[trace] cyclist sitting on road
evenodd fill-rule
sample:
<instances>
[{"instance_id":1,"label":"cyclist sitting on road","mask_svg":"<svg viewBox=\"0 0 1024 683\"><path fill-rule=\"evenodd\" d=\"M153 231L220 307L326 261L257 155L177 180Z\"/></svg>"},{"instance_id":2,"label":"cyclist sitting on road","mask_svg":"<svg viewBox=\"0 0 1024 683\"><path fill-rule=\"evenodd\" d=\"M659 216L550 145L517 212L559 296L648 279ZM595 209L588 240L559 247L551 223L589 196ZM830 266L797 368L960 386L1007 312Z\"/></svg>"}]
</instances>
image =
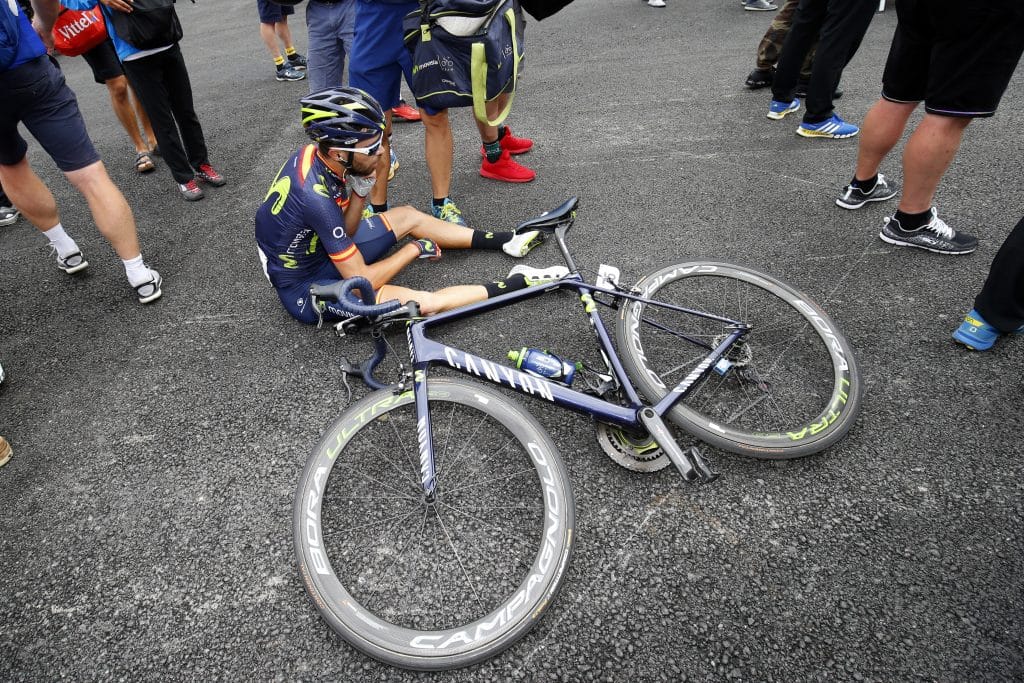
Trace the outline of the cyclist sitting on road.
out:
<instances>
[{"instance_id":1,"label":"cyclist sitting on road","mask_svg":"<svg viewBox=\"0 0 1024 683\"><path fill-rule=\"evenodd\" d=\"M303 127L314 143L296 151L278 173L255 217L255 235L266 274L290 315L307 324L350 317L331 303L311 300L308 287L358 276L367 278L375 289L377 301L418 301L422 313L429 315L566 275L564 266L543 270L518 265L503 282L449 287L431 293L388 284L405 267L417 259L439 260L442 248L500 249L514 258L525 256L540 240L540 232L487 232L447 223L406 205L361 219L364 203L375 181L374 174L385 128L384 114L375 99L356 88L347 87L320 91L301 100ZM386 256L387 252L406 236L414 238Z\"/></svg>"}]
</instances>

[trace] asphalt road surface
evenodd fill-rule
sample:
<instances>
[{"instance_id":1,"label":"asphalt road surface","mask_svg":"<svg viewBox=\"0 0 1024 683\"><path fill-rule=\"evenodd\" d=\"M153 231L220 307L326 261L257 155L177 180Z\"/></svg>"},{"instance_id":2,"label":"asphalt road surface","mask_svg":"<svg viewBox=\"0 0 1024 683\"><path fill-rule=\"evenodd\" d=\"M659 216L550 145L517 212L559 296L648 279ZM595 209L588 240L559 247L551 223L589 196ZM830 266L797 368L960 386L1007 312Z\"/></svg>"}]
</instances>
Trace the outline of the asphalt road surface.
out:
<instances>
[{"instance_id":1,"label":"asphalt road surface","mask_svg":"<svg viewBox=\"0 0 1024 683\"><path fill-rule=\"evenodd\" d=\"M722 477L711 486L688 486L670 469L646 476L621 469L600 451L587 418L530 403L563 452L577 497L578 544L562 593L537 628L503 655L469 669L430 676L439 680L1009 681L1024 678L1022 647L1021 365L1024 341L1007 339L986 355L956 348L949 336L970 304L1001 241L1021 216L1023 79L1015 77L995 118L973 123L935 201L947 223L981 238L975 255L946 257L886 245L876 235L890 204L843 212L832 201L852 174L858 141L805 140L793 134L798 121L765 119L770 95L741 87L772 13L745 12L735 0L672 0L660 11L635 0L579 0L555 17L527 27L527 69L509 123L537 145L523 160L539 174L531 185L509 186L478 177L478 144L468 110L453 114L456 142L453 194L472 225L502 230L578 194L582 208L570 241L581 265L616 264L628 282L659 265L695 258L724 259L759 267L804 289L833 315L857 349L867 389L861 418L845 440L823 455L769 465L707 449ZM164 299L147 308L136 304L116 258L92 225L86 206L34 142L29 157L58 199L64 222L92 263L79 277L59 272L43 238L24 221L0 230L0 359L9 376L0 389L0 432L14 445L15 457L0 472L0 680L419 680L426 677L385 666L354 651L330 631L305 595L292 555L291 506L300 468L323 428L348 401L336 358L368 347L291 321L262 277L252 236L252 215L282 161L303 141L296 104L307 84L275 82L249 0L204 0L177 5L186 32L182 43L213 162L230 182L194 205L181 201L165 166L142 178L132 168L134 153L83 59L60 59L104 161L136 212L145 258L165 276ZM593 352L561 310L507 310L488 326L463 326L463 343L547 347L573 359ZM892 9L878 15L844 77L839 114L858 123L875 99L896 16ZM439 263L414 263L401 281L420 288L479 281L503 274L512 263L501 254L448 253ZM425 208L430 199L419 124L396 124L394 140L402 162L391 199ZM527 257L532 266L558 263L558 252L548 244ZM302 7L292 24L300 50L306 49ZM901 180L898 149L881 170Z\"/></svg>"}]
</instances>

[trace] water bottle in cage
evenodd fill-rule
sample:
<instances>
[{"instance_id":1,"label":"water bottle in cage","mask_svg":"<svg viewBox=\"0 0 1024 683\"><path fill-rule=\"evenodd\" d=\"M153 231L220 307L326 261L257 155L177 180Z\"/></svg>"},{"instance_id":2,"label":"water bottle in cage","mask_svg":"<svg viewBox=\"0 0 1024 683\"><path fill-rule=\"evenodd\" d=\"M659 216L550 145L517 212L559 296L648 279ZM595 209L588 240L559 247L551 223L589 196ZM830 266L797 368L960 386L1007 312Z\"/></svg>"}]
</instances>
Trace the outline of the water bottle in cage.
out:
<instances>
[{"instance_id":1,"label":"water bottle in cage","mask_svg":"<svg viewBox=\"0 0 1024 683\"><path fill-rule=\"evenodd\" d=\"M575 377L579 364L572 363L540 349L524 347L518 351L513 350L508 352L508 358L514 362L516 368L526 373L562 383L566 385L571 385Z\"/></svg>"}]
</instances>

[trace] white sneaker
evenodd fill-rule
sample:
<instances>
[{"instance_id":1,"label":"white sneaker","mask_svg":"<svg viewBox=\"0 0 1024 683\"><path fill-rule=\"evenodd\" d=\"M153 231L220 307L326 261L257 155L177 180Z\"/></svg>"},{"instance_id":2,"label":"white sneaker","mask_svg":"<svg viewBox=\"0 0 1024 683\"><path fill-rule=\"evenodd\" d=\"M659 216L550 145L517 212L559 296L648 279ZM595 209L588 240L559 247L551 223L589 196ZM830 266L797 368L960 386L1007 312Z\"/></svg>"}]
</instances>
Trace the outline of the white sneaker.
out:
<instances>
[{"instance_id":1,"label":"white sneaker","mask_svg":"<svg viewBox=\"0 0 1024 683\"><path fill-rule=\"evenodd\" d=\"M652 7L663 8L667 6L664 0L648 0L648 5Z\"/></svg>"},{"instance_id":2,"label":"white sneaker","mask_svg":"<svg viewBox=\"0 0 1024 683\"><path fill-rule=\"evenodd\" d=\"M519 275L523 275L528 285L531 286L542 283L563 278L569 274L568 268L564 266L554 266L542 269L523 265L519 265L512 268L508 276Z\"/></svg>"},{"instance_id":3,"label":"white sneaker","mask_svg":"<svg viewBox=\"0 0 1024 683\"><path fill-rule=\"evenodd\" d=\"M512 239L502 245L502 250L507 254L513 257L520 258L526 256L532 249L543 241L542 233L538 230L532 230L520 234L514 235Z\"/></svg>"}]
</instances>

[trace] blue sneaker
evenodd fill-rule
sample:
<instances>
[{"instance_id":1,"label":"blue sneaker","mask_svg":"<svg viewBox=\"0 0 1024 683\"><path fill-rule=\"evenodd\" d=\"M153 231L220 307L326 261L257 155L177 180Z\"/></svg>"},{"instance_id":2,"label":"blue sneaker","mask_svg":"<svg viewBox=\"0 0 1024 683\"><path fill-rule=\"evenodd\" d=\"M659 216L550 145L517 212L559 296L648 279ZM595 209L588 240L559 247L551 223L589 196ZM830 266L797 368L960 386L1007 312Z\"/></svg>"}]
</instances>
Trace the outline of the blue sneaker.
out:
<instances>
[{"instance_id":1,"label":"blue sneaker","mask_svg":"<svg viewBox=\"0 0 1024 683\"><path fill-rule=\"evenodd\" d=\"M433 216L443 221L462 226L468 225L462 217L461 212L450 198L445 198L444 203L440 206L431 206Z\"/></svg>"},{"instance_id":2,"label":"blue sneaker","mask_svg":"<svg viewBox=\"0 0 1024 683\"><path fill-rule=\"evenodd\" d=\"M837 115L833 114L830 118L818 123L811 124L804 122L797 128L796 133L804 137L818 137L838 139L856 136L859 132L859 127L844 121Z\"/></svg>"},{"instance_id":3,"label":"blue sneaker","mask_svg":"<svg viewBox=\"0 0 1024 683\"><path fill-rule=\"evenodd\" d=\"M986 351L992 348L995 342L1002 333L987 323L973 307L959 327L951 334L954 340L975 351ZM1013 330L1012 334L1024 333L1024 326Z\"/></svg>"},{"instance_id":4,"label":"blue sneaker","mask_svg":"<svg viewBox=\"0 0 1024 683\"><path fill-rule=\"evenodd\" d=\"M783 118L788 114L798 111L800 107L800 99L794 98L791 102L787 103L782 101L772 100L770 104L770 108L767 114L767 118L775 120L779 120Z\"/></svg>"}]
</instances>

